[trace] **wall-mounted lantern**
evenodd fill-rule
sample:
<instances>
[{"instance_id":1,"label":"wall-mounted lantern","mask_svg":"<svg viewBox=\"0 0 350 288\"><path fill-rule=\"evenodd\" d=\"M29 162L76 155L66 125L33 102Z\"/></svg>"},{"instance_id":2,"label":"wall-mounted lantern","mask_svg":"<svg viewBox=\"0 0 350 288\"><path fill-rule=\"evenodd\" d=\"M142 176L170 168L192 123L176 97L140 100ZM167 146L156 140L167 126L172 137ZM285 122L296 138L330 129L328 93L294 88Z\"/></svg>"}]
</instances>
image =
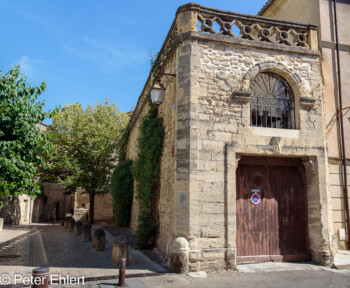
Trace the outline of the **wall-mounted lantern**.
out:
<instances>
[{"instance_id":1,"label":"wall-mounted lantern","mask_svg":"<svg viewBox=\"0 0 350 288\"><path fill-rule=\"evenodd\" d=\"M163 102L165 91L166 90L161 83L157 82L156 82L152 88L151 91L151 97L152 103L156 105L160 105Z\"/></svg>"}]
</instances>

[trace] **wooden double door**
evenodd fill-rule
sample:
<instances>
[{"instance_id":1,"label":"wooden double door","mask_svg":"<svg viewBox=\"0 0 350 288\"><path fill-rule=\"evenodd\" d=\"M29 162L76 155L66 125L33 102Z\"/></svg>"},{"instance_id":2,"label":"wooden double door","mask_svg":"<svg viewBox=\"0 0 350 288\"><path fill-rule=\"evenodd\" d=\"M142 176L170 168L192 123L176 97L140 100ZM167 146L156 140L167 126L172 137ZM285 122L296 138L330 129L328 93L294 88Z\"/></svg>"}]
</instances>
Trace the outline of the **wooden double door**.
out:
<instances>
[{"instance_id":1,"label":"wooden double door","mask_svg":"<svg viewBox=\"0 0 350 288\"><path fill-rule=\"evenodd\" d=\"M246 263L272 261L305 261L310 259L307 223L307 211L305 171L300 159L290 158L262 157L252 157L244 156L239 162L236 174L237 191L236 212L236 227L237 263Z\"/></svg>"}]
</instances>

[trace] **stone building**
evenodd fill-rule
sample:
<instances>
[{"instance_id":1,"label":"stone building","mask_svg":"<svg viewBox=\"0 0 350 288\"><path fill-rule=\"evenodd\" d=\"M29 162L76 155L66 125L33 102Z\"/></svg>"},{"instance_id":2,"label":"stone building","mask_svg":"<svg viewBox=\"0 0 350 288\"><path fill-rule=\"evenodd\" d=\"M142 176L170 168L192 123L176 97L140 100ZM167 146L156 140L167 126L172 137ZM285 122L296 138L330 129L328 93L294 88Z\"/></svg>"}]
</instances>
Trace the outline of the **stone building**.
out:
<instances>
[{"instance_id":1,"label":"stone building","mask_svg":"<svg viewBox=\"0 0 350 288\"><path fill-rule=\"evenodd\" d=\"M339 249L349 248L349 227L346 226L346 221L349 225L349 214L345 199L348 198L343 191L346 185L344 175L344 158L347 165L347 181L349 181L350 168L349 164L350 146L350 117L349 113L350 107L350 80L350 39L349 28L350 2L346 0L299 0L295 1L283 0L275 0L273 1L268 1L258 14L262 16L286 20L291 20L309 23L309 22L317 24L319 28L318 34L319 44L319 48L322 58L322 73L324 86L325 118L329 171L329 189L331 198L334 240ZM337 55L339 51L339 68L338 66ZM340 107L340 98L342 98L342 107ZM343 120L343 128L341 125L341 117ZM344 141L342 141L342 133L344 136ZM337 52L337 45L338 44L339 49ZM348 243L346 243L346 233Z\"/></svg>"},{"instance_id":2,"label":"stone building","mask_svg":"<svg viewBox=\"0 0 350 288\"><path fill-rule=\"evenodd\" d=\"M61 220L65 217L66 213L71 213L74 207L74 196L70 194L65 194L64 188L55 183L43 182L45 183L41 183L42 190L42 194L37 197L34 202L33 209L33 213L32 222L47 222L52 220L52 213L55 208L56 210L56 219Z\"/></svg>"},{"instance_id":3,"label":"stone building","mask_svg":"<svg viewBox=\"0 0 350 288\"><path fill-rule=\"evenodd\" d=\"M317 25L310 24L308 19L289 18L270 16L278 19L247 15L205 7L192 3L180 7L159 54L162 65L158 77L165 90L164 100L158 107L158 114L164 119L165 137L161 162L159 202L158 206L159 224L156 244L159 251L176 271L216 270L234 267L238 263L269 261L290 261L311 260L324 265L331 265L337 248L335 236L336 225L332 208L334 188L330 186L334 172L340 174L339 166L331 166L327 148L327 115L332 114L324 107L334 100L325 101L323 90L331 84L323 79L320 30ZM137 140L141 121L149 108L145 97L151 89L152 78L151 73L141 94L130 122L130 136L127 148L127 155L131 160L137 157ZM138 199L134 192L131 227L136 230L138 215ZM295 1L270 1L260 13L264 15L278 3Z\"/></svg>"},{"instance_id":4,"label":"stone building","mask_svg":"<svg viewBox=\"0 0 350 288\"><path fill-rule=\"evenodd\" d=\"M8 199L4 199L4 206L0 208L0 218L4 218L4 223L10 225L27 225L32 223L34 201L33 197L26 195L20 195L12 200L14 201L8 201Z\"/></svg>"}]
</instances>

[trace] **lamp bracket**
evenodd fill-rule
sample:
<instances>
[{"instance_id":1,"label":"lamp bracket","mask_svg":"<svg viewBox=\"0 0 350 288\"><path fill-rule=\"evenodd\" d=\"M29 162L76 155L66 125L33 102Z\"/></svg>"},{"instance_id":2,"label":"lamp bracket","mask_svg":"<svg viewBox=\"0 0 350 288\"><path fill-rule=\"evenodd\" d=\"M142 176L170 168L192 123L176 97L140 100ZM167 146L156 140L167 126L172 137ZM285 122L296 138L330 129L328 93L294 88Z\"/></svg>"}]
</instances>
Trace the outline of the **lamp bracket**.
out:
<instances>
[{"instance_id":1,"label":"lamp bracket","mask_svg":"<svg viewBox=\"0 0 350 288\"><path fill-rule=\"evenodd\" d=\"M172 82L176 81L173 79L169 79L168 76L171 77L176 77L176 74L166 73L159 73L158 77L161 78L159 77L165 76L168 81Z\"/></svg>"}]
</instances>

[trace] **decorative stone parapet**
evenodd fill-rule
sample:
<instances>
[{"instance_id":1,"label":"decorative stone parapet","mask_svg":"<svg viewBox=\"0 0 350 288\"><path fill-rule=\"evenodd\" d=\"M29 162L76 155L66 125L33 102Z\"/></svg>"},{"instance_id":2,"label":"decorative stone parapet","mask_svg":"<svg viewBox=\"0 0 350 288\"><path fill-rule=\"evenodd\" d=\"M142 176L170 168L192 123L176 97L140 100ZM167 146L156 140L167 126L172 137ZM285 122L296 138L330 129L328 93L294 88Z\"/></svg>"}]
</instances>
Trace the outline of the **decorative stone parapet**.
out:
<instances>
[{"instance_id":1,"label":"decorative stone parapet","mask_svg":"<svg viewBox=\"0 0 350 288\"><path fill-rule=\"evenodd\" d=\"M105 249L105 231L101 228L97 228L94 233L94 237L92 246L92 250L97 251L104 251Z\"/></svg>"},{"instance_id":2,"label":"decorative stone parapet","mask_svg":"<svg viewBox=\"0 0 350 288\"><path fill-rule=\"evenodd\" d=\"M82 228L82 231L80 240L84 242L88 242L91 241L91 225L87 223L85 223Z\"/></svg>"},{"instance_id":3,"label":"decorative stone parapet","mask_svg":"<svg viewBox=\"0 0 350 288\"><path fill-rule=\"evenodd\" d=\"M269 42L282 45L293 46L298 46L313 49L315 39L311 39L317 34L317 27L316 25L285 21L263 17L238 13L234 12L205 7L195 3L190 3L180 7L177 13L183 13L186 11L191 11L198 16L197 17L200 27L199 32L239 38L255 41Z\"/></svg>"},{"instance_id":4,"label":"decorative stone parapet","mask_svg":"<svg viewBox=\"0 0 350 288\"><path fill-rule=\"evenodd\" d=\"M115 238L113 247L111 263L112 266L119 265L122 259L125 258L126 260L126 265L128 265L129 261L128 245L127 243L126 236L124 235L120 235Z\"/></svg>"},{"instance_id":5,"label":"decorative stone parapet","mask_svg":"<svg viewBox=\"0 0 350 288\"><path fill-rule=\"evenodd\" d=\"M80 236L82 232L82 223L81 221L77 221L75 222L74 231L74 235Z\"/></svg>"}]
</instances>

